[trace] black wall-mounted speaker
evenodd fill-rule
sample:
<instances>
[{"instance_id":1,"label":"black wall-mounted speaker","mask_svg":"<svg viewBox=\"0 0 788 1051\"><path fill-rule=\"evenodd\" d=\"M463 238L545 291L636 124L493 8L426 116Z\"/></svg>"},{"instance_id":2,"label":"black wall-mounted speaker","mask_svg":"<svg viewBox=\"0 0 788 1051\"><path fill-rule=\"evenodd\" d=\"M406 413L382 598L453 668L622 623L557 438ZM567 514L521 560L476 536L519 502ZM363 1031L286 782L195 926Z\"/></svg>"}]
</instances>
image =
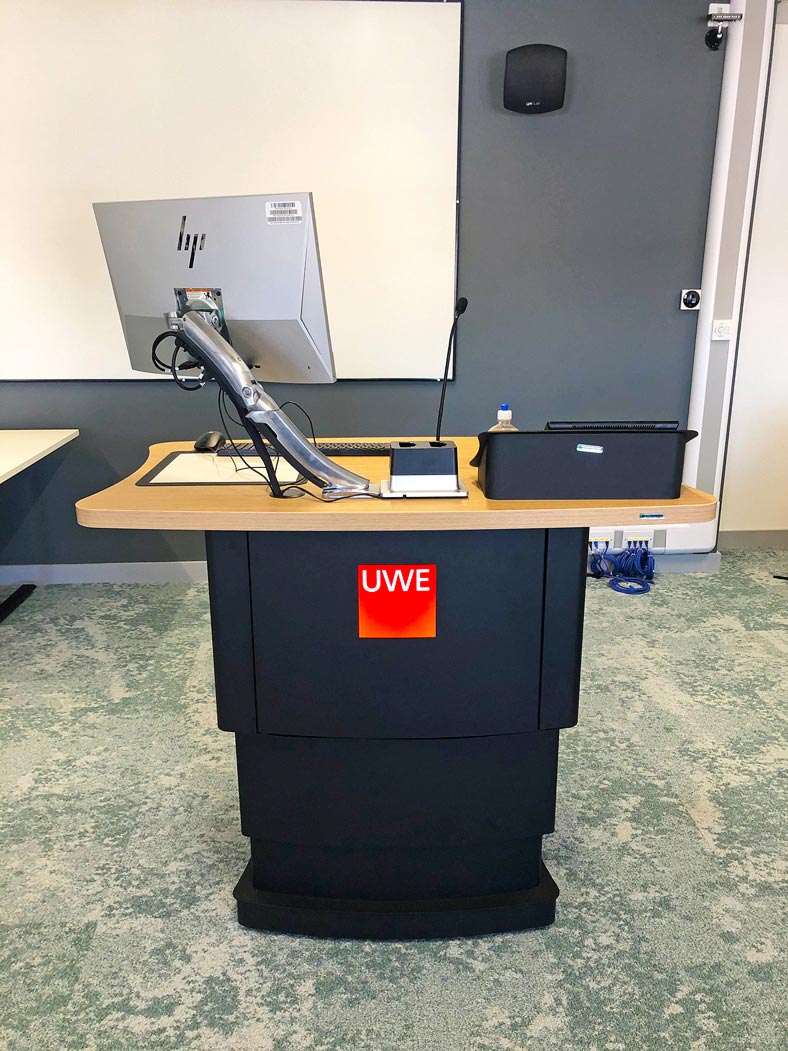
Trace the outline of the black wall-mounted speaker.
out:
<instances>
[{"instance_id":1,"label":"black wall-mounted speaker","mask_svg":"<svg viewBox=\"0 0 788 1051\"><path fill-rule=\"evenodd\" d=\"M531 114L545 113L561 109L564 105L566 81L567 51L561 47L545 44L529 44L507 51L506 58L503 100L505 108L515 112Z\"/></svg>"}]
</instances>

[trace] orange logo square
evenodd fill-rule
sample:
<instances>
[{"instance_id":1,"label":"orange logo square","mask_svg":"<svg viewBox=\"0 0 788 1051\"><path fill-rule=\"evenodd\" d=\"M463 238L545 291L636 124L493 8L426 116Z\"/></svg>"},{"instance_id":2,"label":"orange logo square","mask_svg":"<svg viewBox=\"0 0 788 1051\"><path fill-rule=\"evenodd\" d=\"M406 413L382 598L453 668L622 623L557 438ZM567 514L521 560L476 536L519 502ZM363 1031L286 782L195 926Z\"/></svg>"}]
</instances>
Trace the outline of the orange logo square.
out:
<instances>
[{"instance_id":1,"label":"orange logo square","mask_svg":"<svg viewBox=\"0 0 788 1051\"><path fill-rule=\"evenodd\" d=\"M436 634L436 565L358 565L358 633L360 638L434 638Z\"/></svg>"}]
</instances>

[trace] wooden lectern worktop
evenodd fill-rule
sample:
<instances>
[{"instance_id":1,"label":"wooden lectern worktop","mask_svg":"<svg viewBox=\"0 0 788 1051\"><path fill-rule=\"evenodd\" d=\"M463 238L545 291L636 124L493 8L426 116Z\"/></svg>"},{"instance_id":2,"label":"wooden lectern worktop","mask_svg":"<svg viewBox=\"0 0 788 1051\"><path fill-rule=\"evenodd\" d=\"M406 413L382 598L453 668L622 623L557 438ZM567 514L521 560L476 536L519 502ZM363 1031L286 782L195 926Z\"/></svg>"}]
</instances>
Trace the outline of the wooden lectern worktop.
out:
<instances>
[{"instance_id":1,"label":"wooden lectern worktop","mask_svg":"<svg viewBox=\"0 0 788 1051\"><path fill-rule=\"evenodd\" d=\"M152 446L148 462L128 478L77 504L78 521L89 528L202 529L206 534L218 724L236 737L242 832L251 839L251 859L235 889L239 921L248 927L332 937L385 938L453 937L536 927L554 922L558 890L542 860L542 837L554 830L559 730L577 722L589 526L632 526L645 514L644 528L712 520L716 499L686 486L676 501L489 501L476 485L474 468L461 466L468 499L343 500L273 499L257 485L141 486L135 484L172 452L191 449L186 442ZM385 456L339 460L376 483L389 472ZM475 438L458 438L459 461L466 466L478 446Z\"/></svg>"},{"instance_id":2,"label":"wooden lectern worktop","mask_svg":"<svg viewBox=\"0 0 788 1051\"><path fill-rule=\"evenodd\" d=\"M172 452L192 450L192 442L163 443L152 446L147 461L129 477L103 491L77 502L78 522L86 527L193 530L296 531L332 530L436 530L555 528L632 525L640 512L663 515L656 524L705 522L714 518L716 499L686 485L676 501L488 501L476 483L476 469L468 465L478 446L476 437L456 438L461 477L469 491L468 499L398 499L392 500L348 499L330 503L311 499L275 500L260 486L139 486L135 484ZM387 457L348 457L336 461L375 482L388 474Z\"/></svg>"}]
</instances>

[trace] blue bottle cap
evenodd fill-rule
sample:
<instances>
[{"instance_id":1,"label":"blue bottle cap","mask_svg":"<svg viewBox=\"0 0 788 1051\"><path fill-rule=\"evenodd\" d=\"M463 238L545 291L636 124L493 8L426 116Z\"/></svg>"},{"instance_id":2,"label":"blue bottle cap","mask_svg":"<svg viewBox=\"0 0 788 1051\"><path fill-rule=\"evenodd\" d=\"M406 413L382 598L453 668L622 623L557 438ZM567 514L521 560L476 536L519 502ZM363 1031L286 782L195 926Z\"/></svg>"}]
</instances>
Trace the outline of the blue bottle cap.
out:
<instances>
[{"instance_id":1,"label":"blue bottle cap","mask_svg":"<svg viewBox=\"0 0 788 1051\"><path fill-rule=\"evenodd\" d=\"M501 405L501 410L504 411L508 411L510 407L508 403L504 403L502 404Z\"/></svg>"}]
</instances>

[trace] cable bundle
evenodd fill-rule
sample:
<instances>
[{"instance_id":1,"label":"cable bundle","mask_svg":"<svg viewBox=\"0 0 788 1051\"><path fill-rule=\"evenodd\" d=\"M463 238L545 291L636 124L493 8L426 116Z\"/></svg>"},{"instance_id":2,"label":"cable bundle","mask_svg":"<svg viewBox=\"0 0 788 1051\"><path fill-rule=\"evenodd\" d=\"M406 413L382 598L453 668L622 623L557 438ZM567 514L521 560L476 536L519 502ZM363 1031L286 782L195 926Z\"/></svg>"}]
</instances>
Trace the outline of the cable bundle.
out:
<instances>
[{"instance_id":1,"label":"cable bundle","mask_svg":"<svg viewBox=\"0 0 788 1051\"><path fill-rule=\"evenodd\" d=\"M650 591L650 582L654 576L654 557L649 548L647 541L629 541L627 549L617 556L609 553L609 542L605 541L604 550L600 550L594 541L589 564L590 575L598 579L607 579L610 587L618 593L640 595Z\"/></svg>"},{"instance_id":2,"label":"cable bundle","mask_svg":"<svg viewBox=\"0 0 788 1051\"><path fill-rule=\"evenodd\" d=\"M169 330L160 334L153 342L151 350L152 363L159 372L169 372L179 387L187 391L193 391L201 389L206 382L205 371L198 361L190 357L186 360L178 363L178 355L181 350L188 353L188 349L180 339L177 331ZM161 360L157 352L159 346L168 338L174 338L173 350L169 363ZM196 368L200 370L199 377L181 377L179 370L191 370Z\"/></svg>"}]
</instances>

